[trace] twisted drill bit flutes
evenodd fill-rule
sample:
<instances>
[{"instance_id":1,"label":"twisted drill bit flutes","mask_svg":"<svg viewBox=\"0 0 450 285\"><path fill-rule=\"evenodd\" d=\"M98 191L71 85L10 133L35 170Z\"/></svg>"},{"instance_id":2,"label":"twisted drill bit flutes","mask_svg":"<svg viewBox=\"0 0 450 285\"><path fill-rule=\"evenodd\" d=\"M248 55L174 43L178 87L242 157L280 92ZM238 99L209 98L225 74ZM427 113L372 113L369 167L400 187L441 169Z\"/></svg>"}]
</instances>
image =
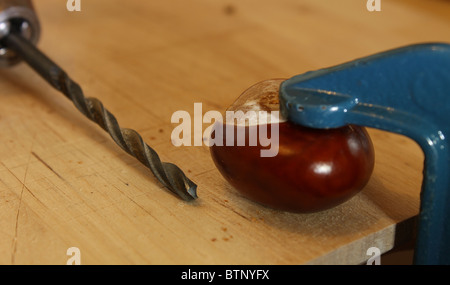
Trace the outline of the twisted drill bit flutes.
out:
<instances>
[{"instance_id":1,"label":"twisted drill bit flutes","mask_svg":"<svg viewBox=\"0 0 450 285\"><path fill-rule=\"evenodd\" d=\"M187 201L192 200L197 198L196 190L197 186L189 179L185 175L180 168L173 164L161 161L157 153L143 141L142 137L134 130L120 127L116 119L103 105L98 99L90 97L85 97L80 86L69 77L66 72L57 65L25 38L15 33L10 33L1 40L2 44L15 52L49 83L72 101L78 110L109 133L113 140L125 151L137 159L143 164L150 169L157 179L166 187L181 198Z\"/></svg>"}]
</instances>

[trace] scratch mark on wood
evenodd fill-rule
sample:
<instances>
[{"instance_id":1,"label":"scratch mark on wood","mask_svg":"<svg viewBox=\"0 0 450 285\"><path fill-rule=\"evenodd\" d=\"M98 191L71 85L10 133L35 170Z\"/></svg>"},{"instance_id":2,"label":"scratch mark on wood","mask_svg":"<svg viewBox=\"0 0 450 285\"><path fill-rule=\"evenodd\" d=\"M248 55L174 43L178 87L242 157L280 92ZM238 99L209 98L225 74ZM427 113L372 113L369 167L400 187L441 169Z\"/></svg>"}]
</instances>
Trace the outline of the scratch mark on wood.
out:
<instances>
[{"instance_id":1,"label":"scratch mark on wood","mask_svg":"<svg viewBox=\"0 0 450 285\"><path fill-rule=\"evenodd\" d=\"M218 169L214 168L212 169L211 169L198 173L193 176L196 177L197 177L213 171L215 171Z\"/></svg>"},{"instance_id":2,"label":"scratch mark on wood","mask_svg":"<svg viewBox=\"0 0 450 285\"><path fill-rule=\"evenodd\" d=\"M25 184L31 158L31 155L29 155L22 184L22 187L19 199L19 203L16 216L15 223L14 237L12 241L12 243L11 264L15 264L15 257L17 250L17 242L18 230L20 213L23 197L23 193L25 188ZM30 151L33 147L34 145L34 139L33 137L33 142L30 148ZM33 153L32 150L31 153Z\"/></svg>"},{"instance_id":3,"label":"scratch mark on wood","mask_svg":"<svg viewBox=\"0 0 450 285\"><path fill-rule=\"evenodd\" d=\"M58 173L48 164L41 158L35 153L33 152L30 153L37 159L45 166L61 179L61 180L66 181L62 176Z\"/></svg>"},{"instance_id":4,"label":"scratch mark on wood","mask_svg":"<svg viewBox=\"0 0 450 285\"><path fill-rule=\"evenodd\" d=\"M15 176L1 161L0 163L1 165L6 168L6 169L15 179L19 181L22 185L31 195L34 198L43 206L47 208L47 206L35 195L32 192L27 186L22 183L22 181ZM1 179L0 178L0 183L2 184L8 188L10 188L11 187L7 184Z\"/></svg>"},{"instance_id":5,"label":"scratch mark on wood","mask_svg":"<svg viewBox=\"0 0 450 285\"><path fill-rule=\"evenodd\" d=\"M230 210L241 217L249 221L253 221L248 217L247 217L244 215L238 212L230 206L226 204L225 204L218 200L214 198L211 199L215 201L218 203L218 204Z\"/></svg>"},{"instance_id":6,"label":"scratch mark on wood","mask_svg":"<svg viewBox=\"0 0 450 285\"><path fill-rule=\"evenodd\" d=\"M48 207L43 203L42 202L42 201L35 196L28 187L24 185L25 189L30 193L32 197L36 199L40 204L46 208Z\"/></svg>"},{"instance_id":7,"label":"scratch mark on wood","mask_svg":"<svg viewBox=\"0 0 450 285\"><path fill-rule=\"evenodd\" d=\"M111 185L127 198L133 203L141 209L150 216L155 219L158 223L162 224L150 211L144 208L144 207L137 203L137 202L127 195L121 190L117 187L113 185Z\"/></svg>"},{"instance_id":8,"label":"scratch mark on wood","mask_svg":"<svg viewBox=\"0 0 450 285\"><path fill-rule=\"evenodd\" d=\"M11 260L11 264L15 264L15 256L17 249L17 242L18 226L20 211L23 195L24 186L22 188L19 200L19 204L18 209L16 214L15 225L14 236L12 242L12 249Z\"/></svg>"}]
</instances>

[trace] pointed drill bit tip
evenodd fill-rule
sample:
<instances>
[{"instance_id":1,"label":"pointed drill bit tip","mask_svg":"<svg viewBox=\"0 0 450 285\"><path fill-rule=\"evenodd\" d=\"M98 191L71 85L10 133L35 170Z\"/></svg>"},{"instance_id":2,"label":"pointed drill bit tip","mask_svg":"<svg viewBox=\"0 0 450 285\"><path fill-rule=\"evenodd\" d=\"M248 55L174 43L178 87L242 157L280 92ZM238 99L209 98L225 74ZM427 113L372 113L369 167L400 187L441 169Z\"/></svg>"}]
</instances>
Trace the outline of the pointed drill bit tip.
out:
<instances>
[{"instance_id":1,"label":"pointed drill bit tip","mask_svg":"<svg viewBox=\"0 0 450 285\"><path fill-rule=\"evenodd\" d=\"M194 200L198 198L197 193L197 185L193 185L195 186L192 186L186 191L191 195L189 196L193 198L190 200Z\"/></svg>"},{"instance_id":2,"label":"pointed drill bit tip","mask_svg":"<svg viewBox=\"0 0 450 285\"><path fill-rule=\"evenodd\" d=\"M160 164L156 164L157 167L149 167L151 170L154 169L153 172L162 184L172 192L177 195L182 199L186 201L194 200L198 198L197 193L197 185L185 175L183 171L176 165L169 162L165 162ZM154 161L158 161L156 153L150 156ZM152 150L149 147L148 150Z\"/></svg>"}]
</instances>

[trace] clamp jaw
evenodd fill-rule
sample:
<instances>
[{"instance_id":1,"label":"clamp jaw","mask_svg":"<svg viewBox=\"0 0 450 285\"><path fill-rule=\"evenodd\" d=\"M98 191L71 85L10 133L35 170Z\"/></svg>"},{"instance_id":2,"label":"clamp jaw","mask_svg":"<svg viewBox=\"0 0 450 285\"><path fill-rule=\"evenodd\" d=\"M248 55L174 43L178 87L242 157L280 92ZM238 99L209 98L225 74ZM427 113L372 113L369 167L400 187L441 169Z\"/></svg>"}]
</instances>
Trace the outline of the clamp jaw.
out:
<instances>
[{"instance_id":1,"label":"clamp jaw","mask_svg":"<svg viewBox=\"0 0 450 285\"><path fill-rule=\"evenodd\" d=\"M449 149L450 127L450 45L437 43L412 45L384 52L329 68L314 71L295 76L283 82L280 88L280 103L281 113L292 122L314 128L333 128L351 124L370 127L404 135L411 138L419 144L425 155L424 173L421 194L421 204L414 260L415 264L450 264L450 179L450 153Z\"/></svg>"}]
</instances>

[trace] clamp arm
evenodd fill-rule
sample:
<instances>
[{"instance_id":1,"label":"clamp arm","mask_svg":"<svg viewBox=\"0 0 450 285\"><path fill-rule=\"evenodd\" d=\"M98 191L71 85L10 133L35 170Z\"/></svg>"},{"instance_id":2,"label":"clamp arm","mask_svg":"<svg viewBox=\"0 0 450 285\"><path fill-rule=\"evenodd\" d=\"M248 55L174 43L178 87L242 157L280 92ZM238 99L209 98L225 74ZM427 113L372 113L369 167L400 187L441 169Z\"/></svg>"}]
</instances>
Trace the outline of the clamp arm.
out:
<instances>
[{"instance_id":1,"label":"clamp arm","mask_svg":"<svg viewBox=\"0 0 450 285\"><path fill-rule=\"evenodd\" d=\"M293 77L283 82L280 88L280 112L292 122L315 128L334 128L349 124L365 126L405 135L418 143L425 154L425 160L417 238L414 260L415 264L450 264L450 156L448 139L450 138L450 45L437 43L412 45L380 53L336 66L306 73Z\"/></svg>"}]
</instances>

